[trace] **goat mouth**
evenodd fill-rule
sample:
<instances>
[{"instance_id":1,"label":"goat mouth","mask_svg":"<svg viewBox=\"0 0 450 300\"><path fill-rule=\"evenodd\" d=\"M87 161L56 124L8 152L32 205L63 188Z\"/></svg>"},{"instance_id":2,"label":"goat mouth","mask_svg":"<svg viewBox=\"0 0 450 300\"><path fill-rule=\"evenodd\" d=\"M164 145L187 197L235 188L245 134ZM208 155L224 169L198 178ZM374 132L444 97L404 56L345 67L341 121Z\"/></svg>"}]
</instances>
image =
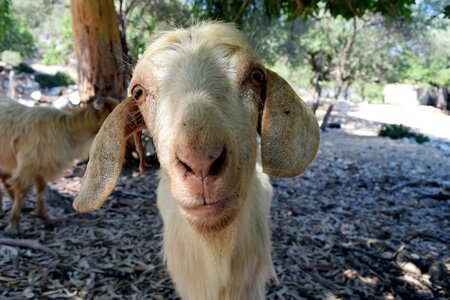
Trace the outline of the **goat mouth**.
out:
<instances>
[{"instance_id":1,"label":"goat mouth","mask_svg":"<svg viewBox=\"0 0 450 300\"><path fill-rule=\"evenodd\" d=\"M186 205L180 204L181 208L187 213L194 216L199 217L205 217L210 215L214 215L220 213L226 209L227 201L227 199L222 199L224 200L220 200L210 203L208 203L204 202L200 204L194 204Z\"/></svg>"}]
</instances>

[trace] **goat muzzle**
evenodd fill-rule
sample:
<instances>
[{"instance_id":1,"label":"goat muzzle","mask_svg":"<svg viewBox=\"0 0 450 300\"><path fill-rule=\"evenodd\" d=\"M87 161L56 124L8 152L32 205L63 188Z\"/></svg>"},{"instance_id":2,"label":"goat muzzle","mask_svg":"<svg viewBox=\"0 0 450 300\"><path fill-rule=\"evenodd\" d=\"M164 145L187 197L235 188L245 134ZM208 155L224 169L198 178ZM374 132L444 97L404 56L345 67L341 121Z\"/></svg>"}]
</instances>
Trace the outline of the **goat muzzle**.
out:
<instances>
[{"instance_id":1,"label":"goat muzzle","mask_svg":"<svg viewBox=\"0 0 450 300\"><path fill-rule=\"evenodd\" d=\"M180 206L185 212L194 217L201 217L202 219L209 216L216 216L225 210L228 210L237 194L236 183L236 159L232 154L238 152L233 149L232 143L228 142L227 137L218 130L214 130L215 134L211 134L211 131L201 131L194 130L180 134L175 137L175 147L173 148L172 165L171 167L173 176L172 179L172 191Z\"/></svg>"},{"instance_id":2,"label":"goat muzzle","mask_svg":"<svg viewBox=\"0 0 450 300\"><path fill-rule=\"evenodd\" d=\"M225 147L221 146L215 146L215 145L204 151L196 151L191 148L187 148L177 151L176 157L178 163L177 165L182 173L183 172L188 176L193 177L198 180L203 182L205 178L210 177L219 176L223 170L225 166L226 160L226 151Z\"/></svg>"}]
</instances>

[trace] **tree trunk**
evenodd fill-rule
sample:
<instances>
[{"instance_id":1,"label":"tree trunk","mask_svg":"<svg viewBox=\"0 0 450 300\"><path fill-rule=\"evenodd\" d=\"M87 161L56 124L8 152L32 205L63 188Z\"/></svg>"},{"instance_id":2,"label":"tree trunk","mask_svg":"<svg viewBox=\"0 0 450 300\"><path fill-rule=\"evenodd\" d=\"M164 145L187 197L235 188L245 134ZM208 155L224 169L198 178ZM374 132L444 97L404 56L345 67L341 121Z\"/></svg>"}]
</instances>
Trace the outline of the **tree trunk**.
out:
<instances>
[{"instance_id":1,"label":"tree trunk","mask_svg":"<svg viewBox=\"0 0 450 300\"><path fill-rule=\"evenodd\" d=\"M320 101L322 88L320 84L319 77L320 76L315 76L314 80L313 78L315 91L314 96L314 103L312 109L315 116L316 114L316 112L320 105Z\"/></svg>"},{"instance_id":2,"label":"tree trunk","mask_svg":"<svg viewBox=\"0 0 450 300\"><path fill-rule=\"evenodd\" d=\"M366 99L365 96L365 84L366 83L362 82L361 87L361 94L362 100L364 103Z\"/></svg>"},{"instance_id":3,"label":"tree trunk","mask_svg":"<svg viewBox=\"0 0 450 300\"><path fill-rule=\"evenodd\" d=\"M349 100L349 91L351 84L351 83L352 82L348 81L345 87L344 92L344 98L345 100Z\"/></svg>"},{"instance_id":4,"label":"tree trunk","mask_svg":"<svg viewBox=\"0 0 450 300\"><path fill-rule=\"evenodd\" d=\"M81 102L89 101L98 96L109 96L118 99L123 99L126 95L126 85L125 64L117 21L116 11L112 0L71 0L70 4L72 16L72 22L73 34L78 62L78 86Z\"/></svg>"},{"instance_id":5,"label":"tree trunk","mask_svg":"<svg viewBox=\"0 0 450 300\"><path fill-rule=\"evenodd\" d=\"M129 66L131 64L131 60L129 54L129 50L127 45L126 26L125 20L126 16L125 12L123 9L123 0L119 0L119 11L117 16L118 22L119 31L123 55L124 59Z\"/></svg>"},{"instance_id":6,"label":"tree trunk","mask_svg":"<svg viewBox=\"0 0 450 300\"><path fill-rule=\"evenodd\" d=\"M15 78L15 74L14 70L11 70L9 73L9 84L10 96L12 99L16 99L16 95Z\"/></svg>"},{"instance_id":7,"label":"tree trunk","mask_svg":"<svg viewBox=\"0 0 450 300\"><path fill-rule=\"evenodd\" d=\"M328 122L331 115L332 111L334 107L333 103L332 105L331 103L327 110L321 125L320 127L321 131L325 132L327 129Z\"/></svg>"},{"instance_id":8,"label":"tree trunk","mask_svg":"<svg viewBox=\"0 0 450 300\"><path fill-rule=\"evenodd\" d=\"M338 81L337 86L334 92L335 92L333 99L334 103L337 103L338 97L339 97L341 92L342 92L343 83Z\"/></svg>"}]
</instances>

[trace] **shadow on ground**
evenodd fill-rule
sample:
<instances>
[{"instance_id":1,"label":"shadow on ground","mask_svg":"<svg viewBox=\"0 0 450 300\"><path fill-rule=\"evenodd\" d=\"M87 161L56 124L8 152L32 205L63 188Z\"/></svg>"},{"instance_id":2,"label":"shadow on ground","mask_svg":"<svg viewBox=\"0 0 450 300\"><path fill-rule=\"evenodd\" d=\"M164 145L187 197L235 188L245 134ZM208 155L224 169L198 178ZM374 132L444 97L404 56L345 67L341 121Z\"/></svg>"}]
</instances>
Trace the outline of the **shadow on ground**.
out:
<instances>
[{"instance_id":1,"label":"shadow on ground","mask_svg":"<svg viewBox=\"0 0 450 300\"><path fill-rule=\"evenodd\" d=\"M320 152L316 160L303 175L292 179L271 179L276 191L271 213L271 224L273 235L273 255L278 281L269 285L267 299L448 299L450 292L448 267L450 263L449 239L450 201L450 160L448 155L433 147L375 137L363 137L336 130L323 133ZM121 177L115 190L105 206L98 212L83 215L73 214L71 203L79 188L83 165L77 165L60 180L52 184L47 194L49 211L52 216L70 216L67 220L49 226L34 217L33 192L29 195L23 217L23 234L17 238L36 241L44 247L36 250L25 247L0 245L0 299L44 298L53 299L176 299L173 286L165 270L160 254L162 224L155 205L156 170L151 170L144 174L129 172ZM9 211L9 201L6 199L4 208ZM6 225L6 218L2 217L0 226Z\"/></svg>"}]
</instances>

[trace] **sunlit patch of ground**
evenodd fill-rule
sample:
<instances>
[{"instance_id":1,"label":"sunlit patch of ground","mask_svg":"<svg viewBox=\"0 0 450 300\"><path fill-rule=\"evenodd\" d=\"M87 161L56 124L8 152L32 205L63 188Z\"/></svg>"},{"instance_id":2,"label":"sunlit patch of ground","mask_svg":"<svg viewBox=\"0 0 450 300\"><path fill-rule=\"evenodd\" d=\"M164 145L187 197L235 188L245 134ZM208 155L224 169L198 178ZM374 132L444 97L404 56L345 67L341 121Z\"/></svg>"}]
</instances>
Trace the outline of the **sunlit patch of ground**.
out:
<instances>
[{"instance_id":1,"label":"sunlit patch of ground","mask_svg":"<svg viewBox=\"0 0 450 300\"><path fill-rule=\"evenodd\" d=\"M416 131L434 138L450 141L450 117L449 112L445 112L434 107L428 106L418 106L414 105L406 106L378 104L355 104L350 102L342 101L335 107L334 115L343 123L343 128L347 131L354 134L369 135L376 135L378 127L373 125L384 124L402 124ZM372 122L372 126L367 124Z\"/></svg>"}]
</instances>

